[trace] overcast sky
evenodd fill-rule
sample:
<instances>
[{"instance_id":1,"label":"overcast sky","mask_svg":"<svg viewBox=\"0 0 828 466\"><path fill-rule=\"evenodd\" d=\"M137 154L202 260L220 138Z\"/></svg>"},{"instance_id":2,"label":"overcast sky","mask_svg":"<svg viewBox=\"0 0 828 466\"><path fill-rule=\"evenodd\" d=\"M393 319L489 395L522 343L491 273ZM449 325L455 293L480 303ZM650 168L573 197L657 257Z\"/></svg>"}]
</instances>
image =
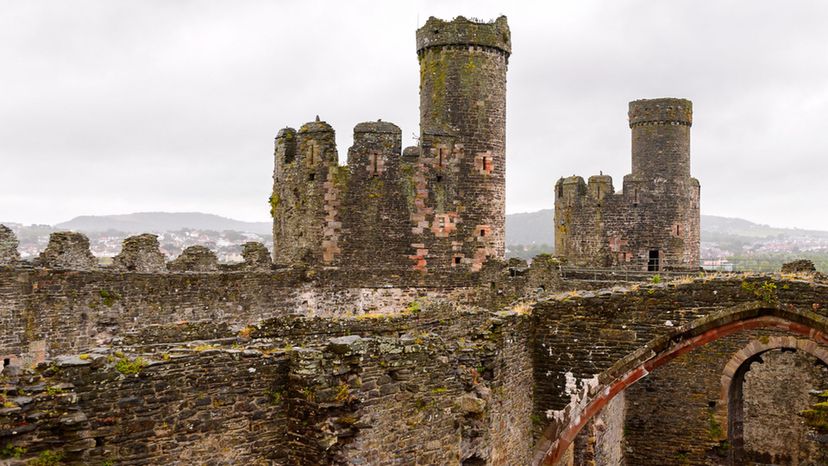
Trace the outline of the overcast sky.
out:
<instances>
[{"instance_id":1,"label":"overcast sky","mask_svg":"<svg viewBox=\"0 0 828 466\"><path fill-rule=\"evenodd\" d=\"M273 138L281 126L297 127L318 115L336 128L340 157L344 160L355 123L380 118L400 125L407 146L418 131L418 70L413 33L429 16L493 18L508 15L514 48L508 70L507 147L507 212L512 213L552 207L555 179L571 175L612 174L617 190L630 168L630 136L626 115L628 101L640 98L683 97L693 100L692 171L702 184L702 213L740 217L771 225L828 230L828 2L821 0L729 1L579 0L531 2L449 1L74 1L0 0L0 220L28 223L58 223L78 215L162 211L202 211L250 221L269 221L267 200L271 189Z\"/></svg>"}]
</instances>

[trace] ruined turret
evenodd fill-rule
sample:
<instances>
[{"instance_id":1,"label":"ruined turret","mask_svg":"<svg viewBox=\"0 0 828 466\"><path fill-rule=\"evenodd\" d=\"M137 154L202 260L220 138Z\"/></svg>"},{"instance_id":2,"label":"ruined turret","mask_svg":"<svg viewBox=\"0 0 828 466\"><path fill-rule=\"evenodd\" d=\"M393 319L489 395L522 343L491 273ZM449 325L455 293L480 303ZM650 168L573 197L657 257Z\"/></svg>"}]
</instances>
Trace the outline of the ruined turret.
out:
<instances>
[{"instance_id":1,"label":"ruined turret","mask_svg":"<svg viewBox=\"0 0 828 466\"><path fill-rule=\"evenodd\" d=\"M632 141L632 173L624 177L622 193L615 193L611 177L602 174L590 177L587 187L576 187L573 178L563 179L556 185L555 216L555 253L574 265L620 267L654 271L667 269L680 270L697 270L699 266L699 204L700 190L698 181L690 176L690 130L692 123L692 103L687 99L663 98L631 101L628 114Z\"/></svg>"}]
</instances>

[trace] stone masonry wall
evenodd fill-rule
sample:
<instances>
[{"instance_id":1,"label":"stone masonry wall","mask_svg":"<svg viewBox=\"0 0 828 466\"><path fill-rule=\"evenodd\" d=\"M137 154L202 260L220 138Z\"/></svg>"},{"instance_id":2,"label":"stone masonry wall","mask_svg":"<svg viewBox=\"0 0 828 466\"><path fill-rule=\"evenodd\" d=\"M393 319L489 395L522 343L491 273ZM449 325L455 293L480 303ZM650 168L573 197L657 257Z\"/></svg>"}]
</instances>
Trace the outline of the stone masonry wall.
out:
<instances>
[{"instance_id":1,"label":"stone masonry wall","mask_svg":"<svg viewBox=\"0 0 828 466\"><path fill-rule=\"evenodd\" d=\"M828 366L809 354L779 350L762 353L761 360L751 366L745 377L743 389L744 407L744 446L746 458L755 462L775 464L819 464L827 459L826 445L809 432L799 412L809 408L815 401L814 393L820 393L828 389Z\"/></svg>"},{"instance_id":2,"label":"stone masonry wall","mask_svg":"<svg viewBox=\"0 0 828 466\"><path fill-rule=\"evenodd\" d=\"M502 465L523 464L529 453L528 425L532 403L526 334L527 316L508 312L496 317L485 311L437 307L394 317L331 320L319 318L274 319L239 337L207 341L188 341L185 333L176 343L145 342L113 348L100 348L87 354L59 357L28 373L16 367L0 373L5 408L0 409L0 444L9 445L12 466L45 455L59 455L66 464L273 464L456 464L466 460Z\"/></svg>"}]
</instances>

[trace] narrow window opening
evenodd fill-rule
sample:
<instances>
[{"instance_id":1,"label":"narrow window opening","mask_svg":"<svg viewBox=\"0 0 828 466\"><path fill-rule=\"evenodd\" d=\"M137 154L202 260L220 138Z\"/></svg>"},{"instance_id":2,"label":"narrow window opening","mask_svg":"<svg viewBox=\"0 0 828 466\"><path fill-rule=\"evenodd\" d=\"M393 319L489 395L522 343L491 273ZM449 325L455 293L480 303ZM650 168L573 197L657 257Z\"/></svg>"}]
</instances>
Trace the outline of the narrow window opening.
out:
<instances>
[{"instance_id":1,"label":"narrow window opening","mask_svg":"<svg viewBox=\"0 0 828 466\"><path fill-rule=\"evenodd\" d=\"M479 233L479 234L480 237L484 237L486 232L485 233L485 229L481 229Z\"/></svg>"},{"instance_id":2,"label":"narrow window opening","mask_svg":"<svg viewBox=\"0 0 828 466\"><path fill-rule=\"evenodd\" d=\"M311 166L315 164L315 156L316 148L315 146L311 146L309 163Z\"/></svg>"},{"instance_id":3,"label":"narrow window opening","mask_svg":"<svg viewBox=\"0 0 828 466\"><path fill-rule=\"evenodd\" d=\"M676 235L679 236L680 236L680 225L677 224L676 227Z\"/></svg>"},{"instance_id":4,"label":"narrow window opening","mask_svg":"<svg viewBox=\"0 0 828 466\"><path fill-rule=\"evenodd\" d=\"M439 173L436 177L436 181L439 182L441 182L443 178L441 174L440 176Z\"/></svg>"},{"instance_id":5,"label":"narrow window opening","mask_svg":"<svg viewBox=\"0 0 828 466\"><path fill-rule=\"evenodd\" d=\"M438 148L438 167L441 168L443 167L444 163L443 156L444 152L444 148Z\"/></svg>"},{"instance_id":6,"label":"narrow window opening","mask_svg":"<svg viewBox=\"0 0 828 466\"><path fill-rule=\"evenodd\" d=\"M648 271L660 271L659 250L657 249L652 249L649 251L648 266Z\"/></svg>"},{"instance_id":7,"label":"narrow window opening","mask_svg":"<svg viewBox=\"0 0 828 466\"><path fill-rule=\"evenodd\" d=\"M454 259L454 263L456 264L460 264L461 262L461 257L457 256L455 256Z\"/></svg>"},{"instance_id":8,"label":"narrow window opening","mask_svg":"<svg viewBox=\"0 0 828 466\"><path fill-rule=\"evenodd\" d=\"M483 156L482 159L482 166L483 172L487 174L491 173L492 169L492 161L490 157L488 156Z\"/></svg>"},{"instance_id":9,"label":"narrow window opening","mask_svg":"<svg viewBox=\"0 0 828 466\"><path fill-rule=\"evenodd\" d=\"M315 180L315 173L310 173L308 176L308 181L312 181Z\"/></svg>"},{"instance_id":10,"label":"narrow window opening","mask_svg":"<svg viewBox=\"0 0 828 466\"><path fill-rule=\"evenodd\" d=\"M374 177L379 176L379 161L378 159L379 155L375 153L371 153L369 157L369 171L370 175Z\"/></svg>"},{"instance_id":11,"label":"narrow window opening","mask_svg":"<svg viewBox=\"0 0 828 466\"><path fill-rule=\"evenodd\" d=\"M11 362L10 358L4 358L3 361L3 366L4 368L10 366Z\"/></svg>"},{"instance_id":12,"label":"narrow window opening","mask_svg":"<svg viewBox=\"0 0 828 466\"><path fill-rule=\"evenodd\" d=\"M633 206L638 205L639 201L639 198L638 189L634 189L634 197Z\"/></svg>"}]
</instances>

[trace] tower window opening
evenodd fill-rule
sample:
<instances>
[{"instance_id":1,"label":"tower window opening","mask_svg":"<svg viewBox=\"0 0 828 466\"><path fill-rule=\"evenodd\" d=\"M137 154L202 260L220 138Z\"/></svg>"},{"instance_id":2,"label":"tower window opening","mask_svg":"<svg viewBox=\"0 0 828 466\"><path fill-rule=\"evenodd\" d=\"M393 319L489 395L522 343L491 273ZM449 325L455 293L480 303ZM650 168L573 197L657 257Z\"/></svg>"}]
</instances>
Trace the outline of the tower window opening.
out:
<instances>
[{"instance_id":1,"label":"tower window opening","mask_svg":"<svg viewBox=\"0 0 828 466\"><path fill-rule=\"evenodd\" d=\"M312 181L315 180L315 173L310 173L308 176L308 181Z\"/></svg>"},{"instance_id":2,"label":"tower window opening","mask_svg":"<svg viewBox=\"0 0 828 466\"><path fill-rule=\"evenodd\" d=\"M676 236L680 236L680 225L677 224L676 227L676 231L675 229Z\"/></svg>"},{"instance_id":3,"label":"tower window opening","mask_svg":"<svg viewBox=\"0 0 828 466\"><path fill-rule=\"evenodd\" d=\"M481 237L484 237L486 235L486 231L485 229L481 229L479 233L480 238Z\"/></svg>"},{"instance_id":4,"label":"tower window opening","mask_svg":"<svg viewBox=\"0 0 828 466\"><path fill-rule=\"evenodd\" d=\"M634 188L634 194L633 205L636 206L638 205L639 201L639 195L637 187L635 190Z\"/></svg>"},{"instance_id":5,"label":"tower window opening","mask_svg":"<svg viewBox=\"0 0 828 466\"><path fill-rule=\"evenodd\" d=\"M435 178L437 182L441 182L443 178L441 174L440 176L439 174L435 176L437 177Z\"/></svg>"},{"instance_id":6,"label":"tower window opening","mask_svg":"<svg viewBox=\"0 0 828 466\"><path fill-rule=\"evenodd\" d=\"M315 146L311 146L310 156L309 163L310 165L314 165L315 161L315 150L316 150Z\"/></svg>"},{"instance_id":7,"label":"tower window opening","mask_svg":"<svg viewBox=\"0 0 828 466\"><path fill-rule=\"evenodd\" d=\"M369 155L369 174L375 177L379 175L379 159L378 161L379 154L373 153Z\"/></svg>"},{"instance_id":8,"label":"tower window opening","mask_svg":"<svg viewBox=\"0 0 828 466\"><path fill-rule=\"evenodd\" d=\"M443 166L443 148L438 148L438 167L442 168Z\"/></svg>"},{"instance_id":9,"label":"tower window opening","mask_svg":"<svg viewBox=\"0 0 828 466\"><path fill-rule=\"evenodd\" d=\"M9 358L4 358L3 361L3 366L1 367L7 367L11 365L11 359Z\"/></svg>"},{"instance_id":10,"label":"tower window opening","mask_svg":"<svg viewBox=\"0 0 828 466\"><path fill-rule=\"evenodd\" d=\"M483 156L482 161L482 167L484 172L488 174L489 173L491 173L493 169L492 162L491 158L488 156Z\"/></svg>"},{"instance_id":11,"label":"tower window opening","mask_svg":"<svg viewBox=\"0 0 828 466\"><path fill-rule=\"evenodd\" d=\"M650 249L649 252L648 262L648 266L647 271L659 271L660 267L659 250L657 249Z\"/></svg>"},{"instance_id":12,"label":"tower window opening","mask_svg":"<svg viewBox=\"0 0 828 466\"><path fill-rule=\"evenodd\" d=\"M455 256L454 259L454 264L460 264L461 262L461 257L459 256Z\"/></svg>"}]
</instances>

